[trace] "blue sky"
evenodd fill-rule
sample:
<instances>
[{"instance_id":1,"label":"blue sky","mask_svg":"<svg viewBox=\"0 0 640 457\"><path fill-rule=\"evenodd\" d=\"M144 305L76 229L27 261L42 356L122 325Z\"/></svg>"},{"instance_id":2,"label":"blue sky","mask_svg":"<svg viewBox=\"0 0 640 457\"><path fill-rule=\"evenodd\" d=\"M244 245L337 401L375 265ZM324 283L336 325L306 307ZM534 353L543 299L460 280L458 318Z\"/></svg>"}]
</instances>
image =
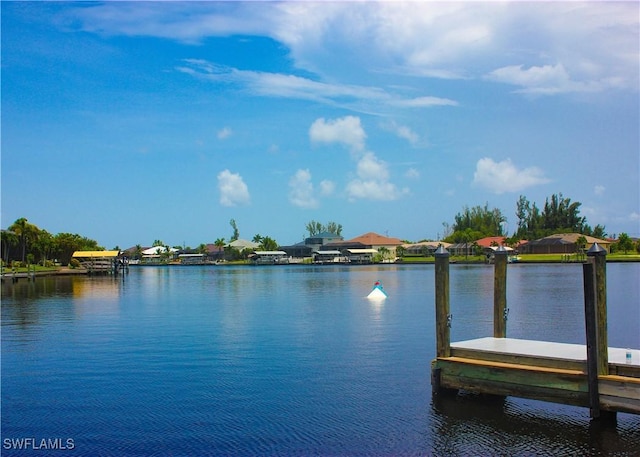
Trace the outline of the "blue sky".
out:
<instances>
[{"instance_id":1,"label":"blue sky","mask_svg":"<svg viewBox=\"0 0 640 457\"><path fill-rule=\"evenodd\" d=\"M2 228L22 216L47 231L81 233L108 248L150 244L158 238L170 245L194 245L232 236L231 219L235 219L242 239L268 235L284 246L303 240L309 220L340 222L346 239L371 231L408 240L436 239L464 206L487 205L503 210L511 233L517 227L516 202L521 194L542 207L545 198L557 192L582 203L581 211L590 225L604 224L608 233L640 236L639 4L602 2L406 2L114 2L108 3L2 2Z\"/></svg>"}]
</instances>

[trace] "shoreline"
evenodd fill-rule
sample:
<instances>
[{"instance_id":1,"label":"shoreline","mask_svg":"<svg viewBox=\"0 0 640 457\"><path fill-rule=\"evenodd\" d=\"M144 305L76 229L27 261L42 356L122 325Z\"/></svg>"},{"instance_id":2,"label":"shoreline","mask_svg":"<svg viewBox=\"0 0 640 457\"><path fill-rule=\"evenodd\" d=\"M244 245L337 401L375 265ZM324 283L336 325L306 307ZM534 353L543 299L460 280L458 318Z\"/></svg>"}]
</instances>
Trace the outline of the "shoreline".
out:
<instances>
[{"instance_id":1,"label":"shoreline","mask_svg":"<svg viewBox=\"0 0 640 457\"><path fill-rule=\"evenodd\" d=\"M144 264L130 265L130 268L169 267L200 267L204 266L213 267L250 266L312 266L316 267L331 266L347 266L351 267L368 266L411 265L430 265L434 264L434 260L405 260L397 262L360 264L339 263L333 264L295 263L273 265L267 264L255 265L248 263L236 263L230 262L226 263L184 264L173 263L161 264ZM3 283L5 279L31 279L37 277L60 276L91 276L91 271L81 268L59 267L54 270L32 271L8 271L4 270L0 276ZM545 264L581 264L585 261L577 260L566 261L551 259L533 259L531 260L521 260L517 262L510 263L510 265ZM476 260L464 260L452 259L450 263L454 265L494 265L492 263ZM640 262L640 258L632 258L628 259L620 258L614 258L612 259L607 259L607 263L636 263ZM96 273L100 276L110 276L113 274L107 273Z\"/></svg>"}]
</instances>

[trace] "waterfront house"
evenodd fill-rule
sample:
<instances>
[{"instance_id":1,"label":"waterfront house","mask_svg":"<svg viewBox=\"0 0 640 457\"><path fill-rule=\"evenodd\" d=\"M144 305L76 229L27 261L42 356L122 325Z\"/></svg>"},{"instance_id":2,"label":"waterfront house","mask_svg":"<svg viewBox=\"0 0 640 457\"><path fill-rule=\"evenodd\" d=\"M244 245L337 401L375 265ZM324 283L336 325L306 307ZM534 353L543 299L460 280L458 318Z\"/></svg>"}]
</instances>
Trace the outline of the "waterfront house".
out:
<instances>
[{"instance_id":1,"label":"waterfront house","mask_svg":"<svg viewBox=\"0 0 640 457\"><path fill-rule=\"evenodd\" d=\"M294 245L288 246L280 246L279 249L286 252L289 257L299 259L310 258L312 257L313 249L309 246L307 246L303 241Z\"/></svg>"},{"instance_id":2,"label":"waterfront house","mask_svg":"<svg viewBox=\"0 0 640 457\"><path fill-rule=\"evenodd\" d=\"M576 233L565 233L563 234L556 234L522 244L519 248L520 253L525 254L573 254L578 252L577 240L583 236L586 240L586 244L583 249L586 251L595 243L597 243L608 252L610 252L610 241L600 239Z\"/></svg>"},{"instance_id":3,"label":"waterfront house","mask_svg":"<svg viewBox=\"0 0 640 457\"><path fill-rule=\"evenodd\" d=\"M328 244L336 242L340 242L344 240L342 236L329 232L323 232L316 235L309 237L304 240L304 245L310 247L312 251L316 251L321 250L322 247Z\"/></svg>"},{"instance_id":4,"label":"waterfront house","mask_svg":"<svg viewBox=\"0 0 640 457\"><path fill-rule=\"evenodd\" d=\"M242 239L237 239L227 244L227 248L228 247L236 249L240 252L246 249L254 250L259 248L260 244L255 242Z\"/></svg>"},{"instance_id":5,"label":"waterfront house","mask_svg":"<svg viewBox=\"0 0 640 457\"><path fill-rule=\"evenodd\" d=\"M327 249L326 245L337 242L339 243L343 241L343 237L330 232L323 232L314 236L305 238L303 242L288 246L280 246L279 248L287 253L289 257L300 259L307 258L313 258L315 262L317 259L316 252L321 251L336 250L332 247Z\"/></svg>"},{"instance_id":6,"label":"waterfront house","mask_svg":"<svg viewBox=\"0 0 640 457\"><path fill-rule=\"evenodd\" d=\"M404 255L409 256L424 256L433 255L439 246L443 246L447 250L451 244L446 242L438 241L426 241L417 243L403 244L402 247L404 250Z\"/></svg>"},{"instance_id":7,"label":"waterfront house","mask_svg":"<svg viewBox=\"0 0 640 457\"><path fill-rule=\"evenodd\" d=\"M164 261L168 261L172 260L177 256L178 250L174 248L170 248L166 246L153 246L142 251L142 263L160 263Z\"/></svg>"},{"instance_id":8,"label":"waterfront house","mask_svg":"<svg viewBox=\"0 0 640 457\"><path fill-rule=\"evenodd\" d=\"M365 249L373 249L380 252L383 247L388 251L387 257L394 260L397 256L396 249L404 243L400 239L391 237L383 236L373 232L370 232L348 240L352 243L358 243L364 246ZM356 247L351 249L357 249Z\"/></svg>"}]
</instances>

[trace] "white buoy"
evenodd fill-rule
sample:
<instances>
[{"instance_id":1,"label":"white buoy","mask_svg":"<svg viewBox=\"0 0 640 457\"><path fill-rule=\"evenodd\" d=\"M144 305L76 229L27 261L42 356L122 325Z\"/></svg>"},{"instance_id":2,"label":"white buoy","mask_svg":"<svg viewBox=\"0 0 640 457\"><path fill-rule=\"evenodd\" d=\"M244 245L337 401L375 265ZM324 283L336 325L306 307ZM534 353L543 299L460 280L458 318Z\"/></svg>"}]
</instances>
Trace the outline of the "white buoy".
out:
<instances>
[{"instance_id":1,"label":"white buoy","mask_svg":"<svg viewBox=\"0 0 640 457\"><path fill-rule=\"evenodd\" d=\"M376 281L376 282L373 287L373 288L366 298L370 299L379 300L383 300L387 298L388 296L382 285L379 281Z\"/></svg>"}]
</instances>

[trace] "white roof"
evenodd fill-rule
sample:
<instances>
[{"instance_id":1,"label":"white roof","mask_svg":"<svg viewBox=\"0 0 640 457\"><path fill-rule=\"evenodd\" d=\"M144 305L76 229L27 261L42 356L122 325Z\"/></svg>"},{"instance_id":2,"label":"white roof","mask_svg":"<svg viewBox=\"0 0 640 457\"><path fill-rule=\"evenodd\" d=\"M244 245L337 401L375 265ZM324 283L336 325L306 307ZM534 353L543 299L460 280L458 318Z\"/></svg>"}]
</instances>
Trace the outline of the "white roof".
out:
<instances>
[{"instance_id":1,"label":"white roof","mask_svg":"<svg viewBox=\"0 0 640 457\"><path fill-rule=\"evenodd\" d=\"M322 250L318 251L314 251L314 253L321 255L340 255L342 254L341 251L337 250L327 250L323 251Z\"/></svg>"},{"instance_id":2,"label":"white roof","mask_svg":"<svg viewBox=\"0 0 640 457\"><path fill-rule=\"evenodd\" d=\"M255 254L258 255L285 255L286 257L287 253L284 251L255 251Z\"/></svg>"},{"instance_id":3,"label":"white roof","mask_svg":"<svg viewBox=\"0 0 640 457\"><path fill-rule=\"evenodd\" d=\"M238 239L228 244L228 246L239 249L243 249L247 248L252 249L259 247L259 244L254 242L242 239Z\"/></svg>"},{"instance_id":4,"label":"white roof","mask_svg":"<svg viewBox=\"0 0 640 457\"><path fill-rule=\"evenodd\" d=\"M155 255L159 253L163 253L167 252L167 248L164 246L155 246L153 247L152 247L142 251L143 256L144 255ZM174 248L169 248L168 251L171 252L177 252L178 250Z\"/></svg>"},{"instance_id":5,"label":"white roof","mask_svg":"<svg viewBox=\"0 0 640 457\"><path fill-rule=\"evenodd\" d=\"M375 249L348 249L347 251L352 254L376 254L379 252Z\"/></svg>"}]
</instances>

